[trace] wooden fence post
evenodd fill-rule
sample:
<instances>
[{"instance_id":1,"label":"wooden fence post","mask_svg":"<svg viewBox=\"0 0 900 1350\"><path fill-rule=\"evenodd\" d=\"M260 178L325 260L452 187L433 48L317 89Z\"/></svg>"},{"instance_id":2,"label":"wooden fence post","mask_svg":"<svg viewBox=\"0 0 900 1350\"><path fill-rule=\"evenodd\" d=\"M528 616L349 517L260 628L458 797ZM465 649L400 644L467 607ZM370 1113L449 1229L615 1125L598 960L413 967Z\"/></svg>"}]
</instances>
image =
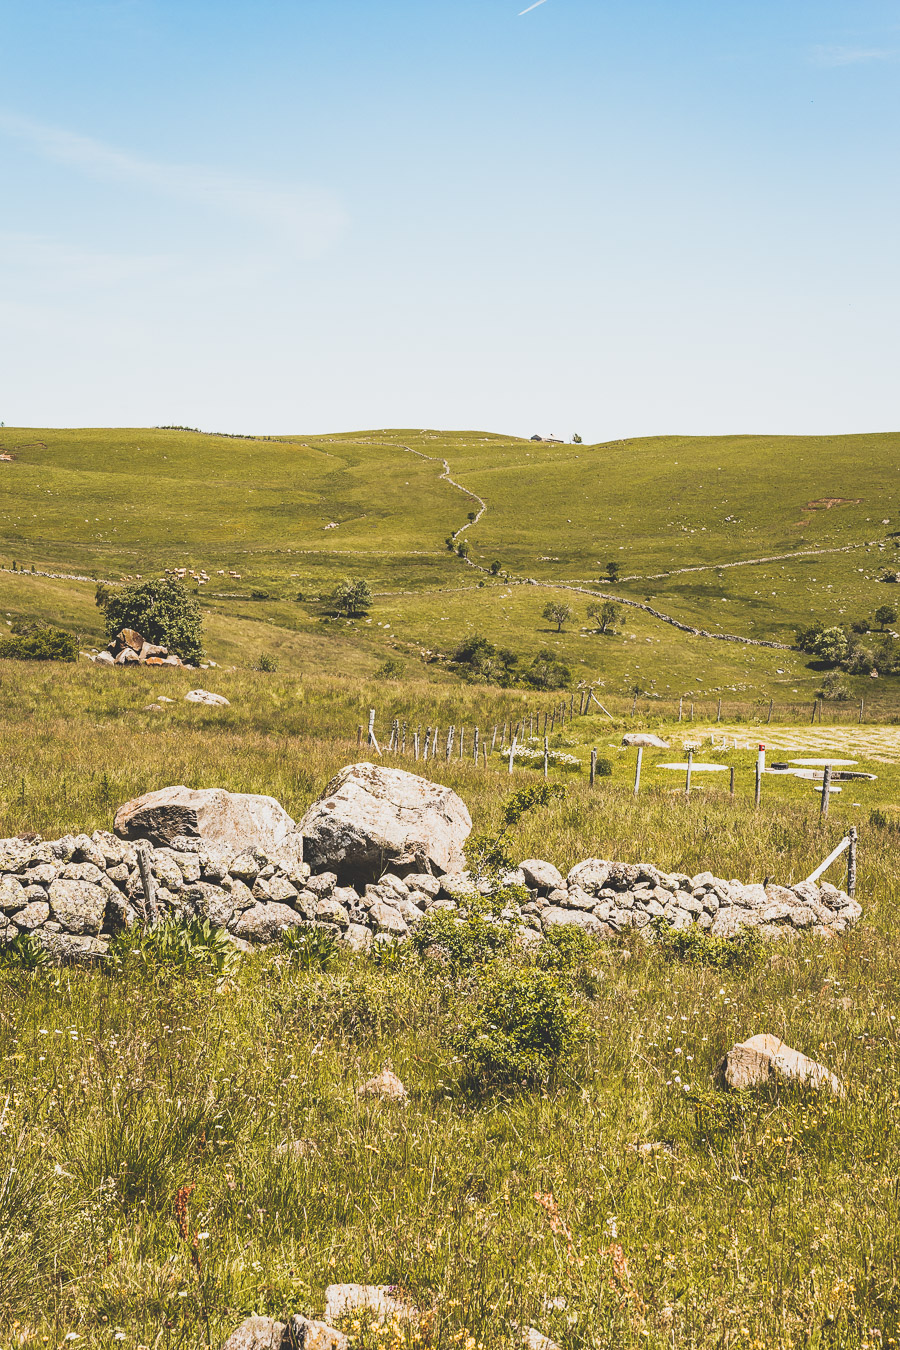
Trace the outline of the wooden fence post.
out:
<instances>
[{"instance_id":1,"label":"wooden fence post","mask_svg":"<svg viewBox=\"0 0 900 1350\"><path fill-rule=\"evenodd\" d=\"M767 719L767 725L771 723L773 712L774 704L774 700L770 700Z\"/></svg>"},{"instance_id":2,"label":"wooden fence post","mask_svg":"<svg viewBox=\"0 0 900 1350\"><path fill-rule=\"evenodd\" d=\"M860 698L859 715L859 723L862 723L863 719L864 703L864 699Z\"/></svg>"},{"instance_id":3,"label":"wooden fence post","mask_svg":"<svg viewBox=\"0 0 900 1350\"><path fill-rule=\"evenodd\" d=\"M694 717L694 704L695 703L691 702L690 707L690 711L689 720L693 723Z\"/></svg>"},{"instance_id":4,"label":"wooden fence post","mask_svg":"<svg viewBox=\"0 0 900 1350\"><path fill-rule=\"evenodd\" d=\"M549 744L548 739L545 735L544 740L543 775L545 780L548 780L549 760Z\"/></svg>"},{"instance_id":5,"label":"wooden fence post","mask_svg":"<svg viewBox=\"0 0 900 1350\"><path fill-rule=\"evenodd\" d=\"M594 788L596 776L597 754L596 748L591 749L590 770L590 786Z\"/></svg>"},{"instance_id":6,"label":"wooden fence post","mask_svg":"<svg viewBox=\"0 0 900 1350\"><path fill-rule=\"evenodd\" d=\"M820 821L828 819L832 769L830 765L827 765L824 770L822 790L822 798L820 808Z\"/></svg>"},{"instance_id":7,"label":"wooden fence post","mask_svg":"<svg viewBox=\"0 0 900 1350\"><path fill-rule=\"evenodd\" d=\"M760 746L756 763L755 792L755 805L758 809L761 800L762 778L765 755L765 747Z\"/></svg>"},{"instance_id":8,"label":"wooden fence post","mask_svg":"<svg viewBox=\"0 0 900 1350\"><path fill-rule=\"evenodd\" d=\"M381 750L376 739L374 730L376 710L371 708L369 714L368 737L368 744L374 747L379 756L381 756Z\"/></svg>"},{"instance_id":9,"label":"wooden fence post","mask_svg":"<svg viewBox=\"0 0 900 1350\"><path fill-rule=\"evenodd\" d=\"M144 928L156 926L158 917L155 886L147 845L142 842L136 850L143 891Z\"/></svg>"},{"instance_id":10,"label":"wooden fence post","mask_svg":"<svg viewBox=\"0 0 900 1350\"><path fill-rule=\"evenodd\" d=\"M848 856L847 892L850 897L854 899L857 880L857 865L858 831L854 825L849 831L850 843Z\"/></svg>"},{"instance_id":11,"label":"wooden fence post","mask_svg":"<svg viewBox=\"0 0 900 1350\"><path fill-rule=\"evenodd\" d=\"M359 751L361 747L363 731L363 726L358 724L357 733L357 751Z\"/></svg>"},{"instance_id":12,"label":"wooden fence post","mask_svg":"<svg viewBox=\"0 0 900 1350\"><path fill-rule=\"evenodd\" d=\"M474 759L475 767L477 768L479 759L480 749L480 731L477 726L474 731Z\"/></svg>"},{"instance_id":13,"label":"wooden fence post","mask_svg":"<svg viewBox=\"0 0 900 1350\"><path fill-rule=\"evenodd\" d=\"M717 722L721 722L722 701L719 697L718 703L716 719Z\"/></svg>"},{"instance_id":14,"label":"wooden fence post","mask_svg":"<svg viewBox=\"0 0 900 1350\"><path fill-rule=\"evenodd\" d=\"M417 763L419 759L419 728L417 727L413 735L414 758Z\"/></svg>"},{"instance_id":15,"label":"wooden fence post","mask_svg":"<svg viewBox=\"0 0 900 1350\"><path fill-rule=\"evenodd\" d=\"M638 747L635 777L634 784L634 794L635 798L639 794L641 774L643 747Z\"/></svg>"},{"instance_id":16,"label":"wooden fence post","mask_svg":"<svg viewBox=\"0 0 900 1350\"><path fill-rule=\"evenodd\" d=\"M464 756L464 739L465 729L463 725L460 729L458 757L461 761Z\"/></svg>"},{"instance_id":17,"label":"wooden fence post","mask_svg":"<svg viewBox=\"0 0 900 1350\"><path fill-rule=\"evenodd\" d=\"M691 786L693 756L693 748L688 748L688 758L686 776L686 785L685 790L686 796L690 796Z\"/></svg>"},{"instance_id":18,"label":"wooden fence post","mask_svg":"<svg viewBox=\"0 0 900 1350\"><path fill-rule=\"evenodd\" d=\"M406 750L407 724L404 720L402 730L402 745L401 752L405 757Z\"/></svg>"},{"instance_id":19,"label":"wooden fence post","mask_svg":"<svg viewBox=\"0 0 900 1350\"><path fill-rule=\"evenodd\" d=\"M493 753L495 748L498 727L495 725L493 728L493 733L491 743L491 753Z\"/></svg>"},{"instance_id":20,"label":"wooden fence post","mask_svg":"<svg viewBox=\"0 0 900 1350\"><path fill-rule=\"evenodd\" d=\"M509 755L509 774L512 775L514 768L514 758L516 747L516 738L513 734L510 744Z\"/></svg>"},{"instance_id":21,"label":"wooden fence post","mask_svg":"<svg viewBox=\"0 0 900 1350\"><path fill-rule=\"evenodd\" d=\"M683 716L683 697L680 697L679 699L678 722L681 723Z\"/></svg>"},{"instance_id":22,"label":"wooden fence post","mask_svg":"<svg viewBox=\"0 0 900 1350\"><path fill-rule=\"evenodd\" d=\"M455 728L452 724L448 730L446 745L446 762L449 762L451 757L454 742Z\"/></svg>"},{"instance_id":23,"label":"wooden fence post","mask_svg":"<svg viewBox=\"0 0 900 1350\"><path fill-rule=\"evenodd\" d=\"M817 707L818 705L818 699L815 699L813 706L811 724L815 723Z\"/></svg>"},{"instance_id":24,"label":"wooden fence post","mask_svg":"<svg viewBox=\"0 0 900 1350\"><path fill-rule=\"evenodd\" d=\"M432 729L428 727L425 734L423 753L423 761L427 762L432 733Z\"/></svg>"},{"instance_id":25,"label":"wooden fence post","mask_svg":"<svg viewBox=\"0 0 900 1350\"><path fill-rule=\"evenodd\" d=\"M730 766L730 794L733 798L735 794L735 770L734 766Z\"/></svg>"}]
</instances>

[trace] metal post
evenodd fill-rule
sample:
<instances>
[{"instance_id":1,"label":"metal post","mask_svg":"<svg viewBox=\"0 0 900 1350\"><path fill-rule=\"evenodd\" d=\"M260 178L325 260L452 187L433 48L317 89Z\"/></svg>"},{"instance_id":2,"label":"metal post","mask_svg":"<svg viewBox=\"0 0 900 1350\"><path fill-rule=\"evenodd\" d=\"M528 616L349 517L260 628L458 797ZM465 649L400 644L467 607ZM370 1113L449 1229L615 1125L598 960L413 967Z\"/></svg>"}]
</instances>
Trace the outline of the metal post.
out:
<instances>
[{"instance_id":1,"label":"metal post","mask_svg":"<svg viewBox=\"0 0 900 1350\"><path fill-rule=\"evenodd\" d=\"M820 821L828 818L829 810L829 801L830 797L832 768L829 764L824 770L822 792L822 798L820 808Z\"/></svg>"},{"instance_id":2,"label":"metal post","mask_svg":"<svg viewBox=\"0 0 900 1350\"><path fill-rule=\"evenodd\" d=\"M765 745L760 744L758 754L756 766L755 795L755 807L759 807L761 799L762 777L765 765Z\"/></svg>"},{"instance_id":3,"label":"metal post","mask_svg":"<svg viewBox=\"0 0 900 1350\"><path fill-rule=\"evenodd\" d=\"M638 747L634 787L634 795L637 796L639 792L641 775L641 771L643 751L643 747Z\"/></svg>"},{"instance_id":4,"label":"metal post","mask_svg":"<svg viewBox=\"0 0 900 1350\"><path fill-rule=\"evenodd\" d=\"M591 749L590 772L590 785L592 788L595 784L597 759L597 752L596 748Z\"/></svg>"},{"instance_id":5,"label":"metal post","mask_svg":"<svg viewBox=\"0 0 900 1350\"><path fill-rule=\"evenodd\" d=\"M858 834L857 827L853 826L849 831L850 843L848 855L847 894L854 899L857 879L857 862Z\"/></svg>"}]
</instances>

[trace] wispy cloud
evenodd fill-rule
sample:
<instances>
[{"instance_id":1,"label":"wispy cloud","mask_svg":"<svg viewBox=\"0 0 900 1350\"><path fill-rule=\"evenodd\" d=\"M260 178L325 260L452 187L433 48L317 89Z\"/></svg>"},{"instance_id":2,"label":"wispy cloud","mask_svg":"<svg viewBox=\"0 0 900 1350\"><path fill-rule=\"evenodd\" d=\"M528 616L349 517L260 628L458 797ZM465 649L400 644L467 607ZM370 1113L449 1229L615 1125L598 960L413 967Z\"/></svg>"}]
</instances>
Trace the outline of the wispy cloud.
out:
<instances>
[{"instance_id":1,"label":"wispy cloud","mask_svg":"<svg viewBox=\"0 0 900 1350\"><path fill-rule=\"evenodd\" d=\"M546 0L535 0L535 2L519 13L519 17L521 17L535 9L546 2Z\"/></svg>"},{"instance_id":2,"label":"wispy cloud","mask_svg":"<svg viewBox=\"0 0 900 1350\"><path fill-rule=\"evenodd\" d=\"M812 48L808 58L813 64L823 67L835 67L891 61L897 58L899 52L895 49L858 47L835 45L820 45Z\"/></svg>"},{"instance_id":3,"label":"wispy cloud","mask_svg":"<svg viewBox=\"0 0 900 1350\"><path fill-rule=\"evenodd\" d=\"M134 187L155 194L250 222L278 234L303 254L319 254L333 242L348 223L345 211L333 195L316 187L282 186L266 180L234 174L203 166L152 161L88 137L10 114L0 114L0 133L16 140L43 157L79 171L92 178Z\"/></svg>"}]
</instances>

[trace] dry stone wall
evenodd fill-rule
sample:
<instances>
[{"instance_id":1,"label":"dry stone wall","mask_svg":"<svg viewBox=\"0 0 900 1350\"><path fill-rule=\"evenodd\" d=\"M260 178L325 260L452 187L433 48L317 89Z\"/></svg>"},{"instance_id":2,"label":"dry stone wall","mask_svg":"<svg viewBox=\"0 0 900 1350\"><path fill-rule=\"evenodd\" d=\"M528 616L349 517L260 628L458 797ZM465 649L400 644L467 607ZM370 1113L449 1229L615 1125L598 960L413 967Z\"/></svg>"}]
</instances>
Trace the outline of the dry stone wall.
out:
<instances>
[{"instance_id":1,"label":"dry stone wall","mask_svg":"<svg viewBox=\"0 0 900 1350\"><path fill-rule=\"evenodd\" d=\"M405 939L433 906L465 912L467 895L491 890L464 873L388 872L376 884L340 885L336 873L323 867L315 872L298 855L296 834L289 849L230 849L193 838L177 838L161 848L101 831L49 841L0 840L0 944L32 933L58 961L81 961L102 957L114 932L157 920L202 918L227 932L238 946L277 942L288 928L321 927L357 951L376 941ZM676 930L694 925L726 937L749 925L769 939L793 930L829 935L846 932L860 917L861 905L831 885L760 886L718 879L707 872L693 877L662 872L648 863L628 864L588 858L564 876L549 862L531 859L502 879L523 888L520 900L506 899L496 921L514 923L536 941L556 924L575 924L602 938L648 927L657 916Z\"/></svg>"}]
</instances>

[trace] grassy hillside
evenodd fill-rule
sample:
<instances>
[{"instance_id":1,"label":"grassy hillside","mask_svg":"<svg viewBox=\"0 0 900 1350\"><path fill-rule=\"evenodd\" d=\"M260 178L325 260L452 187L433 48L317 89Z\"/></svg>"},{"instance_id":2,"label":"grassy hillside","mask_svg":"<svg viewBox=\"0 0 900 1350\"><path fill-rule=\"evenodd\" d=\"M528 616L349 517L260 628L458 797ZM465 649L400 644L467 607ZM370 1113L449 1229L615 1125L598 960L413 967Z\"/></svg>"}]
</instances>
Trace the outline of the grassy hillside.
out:
<instances>
[{"instance_id":1,"label":"grassy hillside","mask_svg":"<svg viewBox=\"0 0 900 1350\"><path fill-rule=\"evenodd\" d=\"M286 668L300 672L314 664L366 673L397 652L419 669L422 651L450 651L465 633L477 631L527 657L548 647L582 676L620 693L638 687L662 696L736 694L785 700L811 698L822 678L801 655L694 638L636 609L625 609L614 635L599 637L586 617L589 595L558 592L575 609L571 623L558 636L540 616L555 583L585 585L646 604L682 622L708 631L790 643L796 626L818 617L831 624L866 617L894 594L878 580L884 567L900 563L900 436L657 438L593 446L538 443L486 435L412 430L259 441L163 430L47 431L4 429L1 445L12 461L0 461L0 564L115 579L182 565L210 573L203 591L213 659L249 665L262 649L275 649ZM0 572L0 603L10 618L41 613L96 641L100 632L89 583L15 576ZM333 622L317 600L345 575L367 577L378 597L369 622ZM885 709L899 702L890 681L851 680L854 693ZM448 551L445 539L465 525L472 567ZM510 584L480 571L496 559L510 572ZM622 578L612 585L603 571L610 560L619 563ZM478 506L468 490L487 506L471 527L466 516Z\"/></svg>"}]
</instances>

